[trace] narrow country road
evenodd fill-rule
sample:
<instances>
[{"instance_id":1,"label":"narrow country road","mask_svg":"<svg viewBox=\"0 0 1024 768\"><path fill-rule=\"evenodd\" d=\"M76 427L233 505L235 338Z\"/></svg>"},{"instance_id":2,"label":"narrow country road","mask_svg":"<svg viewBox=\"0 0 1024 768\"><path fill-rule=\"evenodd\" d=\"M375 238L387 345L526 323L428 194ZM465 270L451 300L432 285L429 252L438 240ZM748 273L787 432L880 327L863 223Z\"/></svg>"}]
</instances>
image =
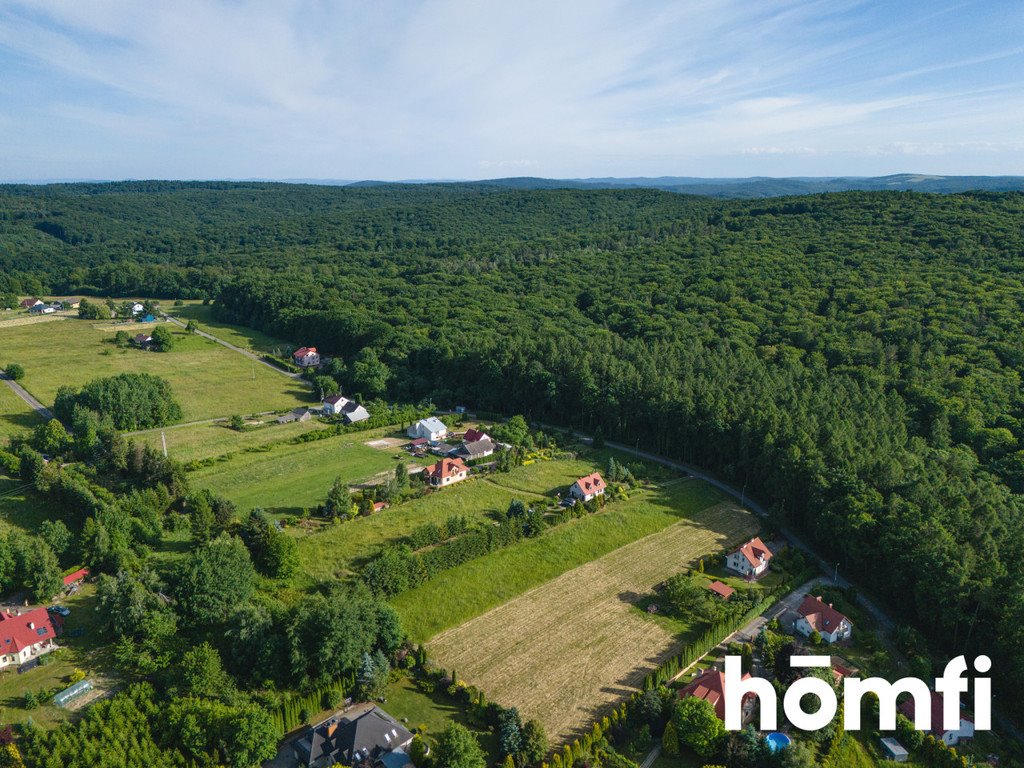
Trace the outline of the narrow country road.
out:
<instances>
[{"instance_id":1,"label":"narrow country road","mask_svg":"<svg viewBox=\"0 0 1024 768\"><path fill-rule=\"evenodd\" d=\"M16 395L32 408L39 413L42 418L47 421L53 418L53 413L19 384L9 377L5 371L0 371L0 379L4 380L9 387L13 390Z\"/></svg>"},{"instance_id":2,"label":"narrow country road","mask_svg":"<svg viewBox=\"0 0 1024 768\"><path fill-rule=\"evenodd\" d=\"M196 331L196 334L212 341L245 356L258 363L280 374L291 378L307 386L313 386L299 374L284 370L268 362L258 355L246 349L239 347L200 329ZM187 324L179 319L165 313L161 313L162 317L182 328L186 328Z\"/></svg>"}]
</instances>

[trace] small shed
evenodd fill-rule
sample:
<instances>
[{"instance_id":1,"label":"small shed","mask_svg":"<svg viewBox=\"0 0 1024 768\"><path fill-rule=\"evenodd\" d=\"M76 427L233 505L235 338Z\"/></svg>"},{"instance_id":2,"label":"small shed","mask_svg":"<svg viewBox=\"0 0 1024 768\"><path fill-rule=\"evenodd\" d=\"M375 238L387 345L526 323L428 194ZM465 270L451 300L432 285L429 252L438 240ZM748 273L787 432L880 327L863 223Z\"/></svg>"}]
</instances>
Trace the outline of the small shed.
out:
<instances>
[{"instance_id":1,"label":"small shed","mask_svg":"<svg viewBox=\"0 0 1024 768\"><path fill-rule=\"evenodd\" d=\"M898 762L907 762L909 755L908 751L894 738L890 737L885 737L880 739L883 754L887 760Z\"/></svg>"}]
</instances>

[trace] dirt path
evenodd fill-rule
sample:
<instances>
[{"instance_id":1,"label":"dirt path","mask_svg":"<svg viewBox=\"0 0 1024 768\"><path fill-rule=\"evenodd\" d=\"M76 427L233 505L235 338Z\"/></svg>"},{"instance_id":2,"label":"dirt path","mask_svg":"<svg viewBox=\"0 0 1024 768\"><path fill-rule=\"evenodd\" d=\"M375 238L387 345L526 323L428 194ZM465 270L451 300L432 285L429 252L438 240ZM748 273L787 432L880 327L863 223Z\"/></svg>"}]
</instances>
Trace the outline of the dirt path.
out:
<instances>
[{"instance_id":1,"label":"dirt path","mask_svg":"<svg viewBox=\"0 0 1024 768\"><path fill-rule=\"evenodd\" d=\"M47 421L54 418L53 413L19 384L9 377L6 372L0 372L0 377L14 392L19 398L36 411L37 411L42 418Z\"/></svg>"}]
</instances>

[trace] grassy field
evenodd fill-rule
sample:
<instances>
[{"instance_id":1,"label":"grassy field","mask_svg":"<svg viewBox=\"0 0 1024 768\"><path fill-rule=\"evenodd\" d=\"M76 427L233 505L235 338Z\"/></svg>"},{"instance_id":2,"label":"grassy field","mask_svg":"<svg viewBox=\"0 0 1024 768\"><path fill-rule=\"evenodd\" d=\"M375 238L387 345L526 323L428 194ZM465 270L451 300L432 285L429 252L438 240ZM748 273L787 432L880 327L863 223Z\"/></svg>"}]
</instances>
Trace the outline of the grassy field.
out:
<instances>
[{"instance_id":1,"label":"grassy field","mask_svg":"<svg viewBox=\"0 0 1024 768\"><path fill-rule=\"evenodd\" d=\"M379 432L359 432L307 443L274 445L264 450L237 453L226 460L198 470L190 475L195 485L211 489L233 501L242 511L261 506L273 514L299 514L303 509L323 502L332 483L339 476L348 484L356 484L383 472L392 471L400 458L410 461L408 454L398 448L380 449L364 444L378 436ZM265 430L272 433L278 427L269 427Z\"/></svg>"},{"instance_id":2,"label":"grassy field","mask_svg":"<svg viewBox=\"0 0 1024 768\"><path fill-rule=\"evenodd\" d=\"M262 420L267 426L241 432L232 429L224 422L198 424L162 430L165 436L169 457L185 463L215 457L290 439L309 431L326 428L324 424L315 419L304 422L293 422L286 424L277 424L274 417L267 417ZM161 449L161 430L155 430L134 436L135 441L145 442L155 448Z\"/></svg>"},{"instance_id":3,"label":"grassy field","mask_svg":"<svg viewBox=\"0 0 1024 768\"><path fill-rule=\"evenodd\" d=\"M23 705L24 693L30 690L39 693L64 690L69 684L68 677L79 668L99 687L106 688L114 683L108 676L110 647L102 642L98 626L98 618L94 585L87 584L76 594L60 602L71 609L71 614L65 621L65 633L57 639L61 648L49 654L48 662L19 675L13 667L0 672L0 723L21 723L30 717L37 725L48 727L67 719L71 712L49 703L27 711ZM68 636L80 630L82 634L78 637Z\"/></svg>"},{"instance_id":4,"label":"grassy field","mask_svg":"<svg viewBox=\"0 0 1024 768\"><path fill-rule=\"evenodd\" d=\"M0 382L0 447L5 446L8 438L25 435L41 422L40 416L13 392L6 382ZM0 347L0 366L5 360L6 347Z\"/></svg>"},{"instance_id":5,"label":"grassy field","mask_svg":"<svg viewBox=\"0 0 1024 768\"><path fill-rule=\"evenodd\" d=\"M384 543L398 540L417 526L429 522L442 523L451 516L459 515L482 521L493 520L507 509L513 498L535 501L541 498L540 494L529 489L547 488L553 474L573 479L594 470L592 465L584 461L539 462L516 469L506 475L491 475L485 478L473 478L439 492L398 505L373 516L325 528L313 533L298 533L301 571L314 581L343 577L350 571L352 564L371 555ZM506 478L517 487L513 490L499 483L497 478Z\"/></svg>"},{"instance_id":6,"label":"grassy field","mask_svg":"<svg viewBox=\"0 0 1024 768\"><path fill-rule=\"evenodd\" d=\"M617 548L432 639L428 648L442 666L456 668L461 678L482 688L494 700L519 707L525 717L539 718L554 739L564 738L587 726L611 704L630 694L652 668L677 649L681 639L632 611L632 603L659 582L683 569L698 557L741 540L758 528L752 514L727 501L695 511L654 533ZM481 560L512 556L529 579L517 580L522 584L541 580L545 574L543 550L557 551L569 562L586 551L560 540L557 529L550 535ZM447 579L443 576L435 581L446 588L446 602L458 602L460 578ZM659 501L682 511L696 499L677 493ZM567 527L571 534L583 529L585 523L595 523L611 539L609 521L595 517ZM511 573L510 563L491 563L491 583L504 583L503 574ZM682 481L672 490L701 485L695 481ZM633 510L631 519L643 513Z\"/></svg>"},{"instance_id":7,"label":"grassy field","mask_svg":"<svg viewBox=\"0 0 1024 768\"><path fill-rule=\"evenodd\" d=\"M203 305L201 301L185 300L182 306L174 306L170 303L166 302L161 305L161 309L170 315L185 322L195 320L202 330L233 345L259 353L269 353L285 349L290 346L296 346L253 329L242 326L223 323L213 318L213 306Z\"/></svg>"},{"instance_id":8,"label":"grassy field","mask_svg":"<svg viewBox=\"0 0 1024 768\"><path fill-rule=\"evenodd\" d=\"M171 327L177 342L173 352L161 353L119 348L112 343L115 331L121 329L133 334L153 329L156 325L98 323L75 319L0 329L0 353L4 362L19 362L27 371L21 383L44 404L51 405L59 385L80 386L96 378L128 372L140 372L158 375L168 380L182 408L184 422L218 417L285 409L312 402L312 393L301 384L220 345L200 337L188 335L181 328Z\"/></svg>"},{"instance_id":9,"label":"grassy field","mask_svg":"<svg viewBox=\"0 0 1024 768\"><path fill-rule=\"evenodd\" d=\"M27 533L37 533L42 520L59 516L56 511L49 507L45 501L33 493L29 493L25 483L18 479L0 477L0 535L5 535L9 530L14 529Z\"/></svg>"},{"instance_id":10,"label":"grassy field","mask_svg":"<svg viewBox=\"0 0 1024 768\"><path fill-rule=\"evenodd\" d=\"M702 481L676 480L661 486L642 491L634 491L630 499L609 504L603 512L552 528L539 537L471 561L395 598L392 602L401 614L404 625L416 641L425 641L441 631L458 625L540 584L623 546L668 527L722 501L722 494Z\"/></svg>"}]
</instances>

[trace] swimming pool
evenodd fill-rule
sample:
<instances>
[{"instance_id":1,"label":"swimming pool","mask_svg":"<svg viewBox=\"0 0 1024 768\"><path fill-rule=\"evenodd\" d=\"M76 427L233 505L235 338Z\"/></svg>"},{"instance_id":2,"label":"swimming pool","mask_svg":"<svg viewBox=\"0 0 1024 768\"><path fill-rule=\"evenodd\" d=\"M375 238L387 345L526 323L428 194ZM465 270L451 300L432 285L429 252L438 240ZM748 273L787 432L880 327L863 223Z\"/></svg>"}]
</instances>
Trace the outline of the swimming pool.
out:
<instances>
[{"instance_id":1,"label":"swimming pool","mask_svg":"<svg viewBox=\"0 0 1024 768\"><path fill-rule=\"evenodd\" d=\"M771 732L765 738L772 753L776 752L787 747L791 744L791 739L786 734L779 732Z\"/></svg>"}]
</instances>

